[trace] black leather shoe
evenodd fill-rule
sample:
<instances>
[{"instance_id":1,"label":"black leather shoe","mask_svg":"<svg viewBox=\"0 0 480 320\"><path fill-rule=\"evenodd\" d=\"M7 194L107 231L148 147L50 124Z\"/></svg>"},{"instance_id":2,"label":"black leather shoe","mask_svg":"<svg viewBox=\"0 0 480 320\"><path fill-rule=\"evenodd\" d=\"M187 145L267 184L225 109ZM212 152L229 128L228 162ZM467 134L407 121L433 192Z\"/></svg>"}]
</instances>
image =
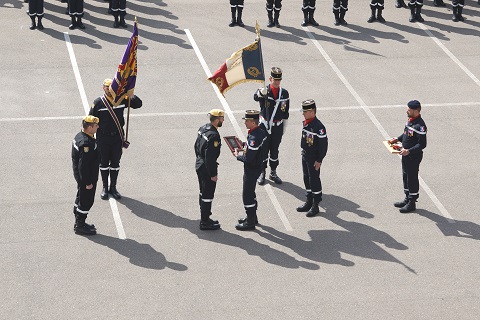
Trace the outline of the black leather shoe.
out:
<instances>
[{"instance_id":1,"label":"black leather shoe","mask_svg":"<svg viewBox=\"0 0 480 320\"><path fill-rule=\"evenodd\" d=\"M238 219L238 223L241 224L245 223L245 221L246 223L248 219L249 218L246 217ZM258 225L259 223L257 217L255 220L255 225Z\"/></svg>"},{"instance_id":2,"label":"black leather shoe","mask_svg":"<svg viewBox=\"0 0 480 320\"><path fill-rule=\"evenodd\" d=\"M214 220L210 218L209 217L208 221L213 224L219 224L219 221L218 220Z\"/></svg>"},{"instance_id":3,"label":"black leather shoe","mask_svg":"<svg viewBox=\"0 0 480 320\"><path fill-rule=\"evenodd\" d=\"M264 185L265 183L265 172L262 172L258 178L257 181L258 185Z\"/></svg>"},{"instance_id":4,"label":"black leather shoe","mask_svg":"<svg viewBox=\"0 0 480 320\"><path fill-rule=\"evenodd\" d=\"M113 26L115 28L119 28L119 25L120 27L119 21L115 20Z\"/></svg>"},{"instance_id":5,"label":"black leather shoe","mask_svg":"<svg viewBox=\"0 0 480 320\"><path fill-rule=\"evenodd\" d=\"M236 24L236 20L232 19L230 23L229 22L229 27L234 27Z\"/></svg>"},{"instance_id":6,"label":"black leather shoe","mask_svg":"<svg viewBox=\"0 0 480 320\"><path fill-rule=\"evenodd\" d=\"M312 217L318 214L319 214L319 209L318 204L313 204L309 211L307 212L306 216L308 217Z\"/></svg>"},{"instance_id":7,"label":"black leather shoe","mask_svg":"<svg viewBox=\"0 0 480 320\"><path fill-rule=\"evenodd\" d=\"M37 26L38 30L44 30L44 27L41 21L39 19Z\"/></svg>"},{"instance_id":8,"label":"black leather shoe","mask_svg":"<svg viewBox=\"0 0 480 320\"><path fill-rule=\"evenodd\" d=\"M406 197L404 200L397 202L394 203L394 206L398 208L401 208L405 206L408 202L408 198Z\"/></svg>"},{"instance_id":9,"label":"black leather shoe","mask_svg":"<svg viewBox=\"0 0 480 320\"><path fill-rule=\"evenodd\" d=\"M311 209L312 205L312 202L306 201L308 202L306 202L302 205L296 208L296 211L299 212L307 212Z\"/></svg>"},{"instance_id":10,"label":"black leather shoe","mask_svg":"<svg viewBox=\"0 0 480 320\"><path fill-rule=\"evenodd\" d=\"M128 26L123 18L121 18L120 21L120 26L124 28L127 28Z\"/></svg>"},{"instance_id":11,"label":"black leather shoe","mask_svg":"<svg viewBox=\"0 0 480 320\"><path fill-rule=\"evenodd\" d=\"M237 25L241 27L244 27L245 25L241 19L237 19Z\"/></svg>"},{"instance_id":12,"label":"black leather shoe","mask_svg":"<svg viewBox=\"0 0 480 320\"><path fill-rule=\"evenodd\" d=\"M77 234L86 235L94 235L96 234L96 230L93 230L89 228L85 223L83 226L79 227L80 226L75 227L75 228L74 232Z\"/></svg>"},{"instance_id":13,"label":"black leather shoe","mask_svg":"<svg viewBox=\"0 0 480 320\"><path fill-rule=\"evenodd\" d=\"M81 21L77 23L78 28L83 29L85 29L86 28L84 24L83 24Z\"/></svg>"},{"instance_id":14,"label":"black leather shoe","mask_svg":"<svg viewBox=\"0 0 480 320\"><path fill-rule=\"evenodd\" d=\"M238 224L234 227L238 230L242 231L246 231L255 230L255 224L251 224L247 222L243 222L243 223Z\"/></svg>"},{"instance_id":15,"label":"black leather shoe","mask_svg":"<svg viewBox=\"0 0 480 320\"><path fill-rule=\"evenodd\" d=\"M282 184L282 180L280 179L276 173L276 171L272 170L269 176L270 180L274 181L277 184Z\"/></svg>"},{"instance_id":16,"label":"black leather shoe","mask_svg":"<svg viewBox=\"0 0 480 320\"><path fill-rule=\"evenodd\" d=\"M115 186L111 186L109 190L109 193L117 200L121 199L122 196L121 195L117 190Z\"/></svg>"},{"instance_id":17,"label":"black leather shoe","mask_svg":"<svg viewBox=\"0 0 480 320\"><path fill-rule=\"evenodd\" d=\"M200 224L200 229L203 230L216 230L220 229L220 224L215 224L209 221L202 221L201 219Z\"/></svg>"},{"instance_id":18,"label":"black leather shoe","mask_svg":"<svg viewBox=\"0 0 480 320\"><path fill-rule=\"evenodd\" d=\"M372 22L376 21L376 19L375 15L372 14L367 21L368 23L372 23Z\"/></svg>"},{"instance_id":19,"label":"black leather shoe","mask_svg":"<svg viewBox=\"0 0 480 320\"><path fill-rule=\"evenodd\" d=\"M269 20L267 24L267 27L271 28L271 26L272 28L275 24L273 20Z\"/></svg>"},{"instance_id":20,"label":"black leather shoe","mask_svg":"<svg viewBox=\"0 0 480 320\"><path fill-rule=\"evenodd\" d=\"M402 213L406 213L411 212L416 210L416 207L415 200L409 200L407 204L403 207L398 210Z\"/></svg>"},{"instance_id":21,"label":"black leather shoe","mask_svg":"<svg viewBox=\"0 0 480 320\"><path fill-rule=\"evenodd\" d=\"M103 187L102 190L101 195L101 199L104 200L108 200L109 198L107 189L109 188L107 187Z\"/></svg>"},{"instance_id":22,"label":"black leather shoe","mask_svg":"<svg viewBox=\"0 0 480 320\"><path fill-rule=\"evenodd\" d=\"M314 18L310 18L310 24L313 26L319 26L319 23L317 22L316 21Z\"/></svg>"}]
</instances>

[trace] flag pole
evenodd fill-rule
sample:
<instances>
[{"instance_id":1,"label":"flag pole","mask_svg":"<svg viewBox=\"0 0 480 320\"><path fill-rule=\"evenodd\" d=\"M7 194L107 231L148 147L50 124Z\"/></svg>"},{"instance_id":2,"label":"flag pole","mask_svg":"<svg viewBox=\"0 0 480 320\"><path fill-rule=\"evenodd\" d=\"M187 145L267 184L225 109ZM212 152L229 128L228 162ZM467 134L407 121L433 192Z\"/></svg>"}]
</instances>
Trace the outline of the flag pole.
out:
<instances>
[{"instance_id":1,"label":"flag pole","mask_svg":"<svg viewBox=\"0 0 480 320\"><path fill-rule=\"evenodd\" d=\"M125 141L128 142L128 135L129 123L130 107L130 99L131 101L130 95L127 99L127 111L126 128L126 134Z\"/></svg>"}]
</instances>

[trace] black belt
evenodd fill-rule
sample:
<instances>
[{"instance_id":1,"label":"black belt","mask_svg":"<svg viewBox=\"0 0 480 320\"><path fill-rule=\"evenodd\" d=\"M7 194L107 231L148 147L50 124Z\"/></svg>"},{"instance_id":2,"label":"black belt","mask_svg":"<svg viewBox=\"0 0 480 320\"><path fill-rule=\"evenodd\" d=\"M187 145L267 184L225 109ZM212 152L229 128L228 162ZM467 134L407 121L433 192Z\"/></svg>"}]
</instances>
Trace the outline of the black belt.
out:
<instances>
[{"instance_id":1,"label":"black belt","mask_svg":"<svg viewBox=\"0 0 480 320\"><path fill-rule=\"evenodd\" d=\"M119 134L118 131L107 132L103 131L99 131L99 132L101 135L110 136L115 136Z\"/></svg>"}]
</instances>

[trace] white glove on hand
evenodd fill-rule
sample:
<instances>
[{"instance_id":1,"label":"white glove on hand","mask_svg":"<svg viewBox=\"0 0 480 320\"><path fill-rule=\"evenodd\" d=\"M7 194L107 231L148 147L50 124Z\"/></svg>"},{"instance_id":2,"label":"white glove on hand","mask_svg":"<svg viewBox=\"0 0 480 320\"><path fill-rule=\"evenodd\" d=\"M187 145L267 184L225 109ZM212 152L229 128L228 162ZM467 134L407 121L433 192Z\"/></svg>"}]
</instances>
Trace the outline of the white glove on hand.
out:
<instances>
[{"instance_id":1,"label":"white glove on hand","mask_svg":"<svg viewBox=\"0 0 480 320\"><path fill-rule=\"evenodd\" d=\"M264 96L267 95L267 91L268 92L266 87L261 87L263 88L260 88L259 87L258 92L260 96Z\"/></svg>"},{"instance_id":2,"label":"white glove on hand","mask_svg":"<svg viewBox=\"0 0 480 320\"><path fill-rule=\"evenodd\" d=\"M288 121L289 120L285 119L283 121L283 131L282 135L284 135L286 131Z\"/></svg>"}]
</instances>

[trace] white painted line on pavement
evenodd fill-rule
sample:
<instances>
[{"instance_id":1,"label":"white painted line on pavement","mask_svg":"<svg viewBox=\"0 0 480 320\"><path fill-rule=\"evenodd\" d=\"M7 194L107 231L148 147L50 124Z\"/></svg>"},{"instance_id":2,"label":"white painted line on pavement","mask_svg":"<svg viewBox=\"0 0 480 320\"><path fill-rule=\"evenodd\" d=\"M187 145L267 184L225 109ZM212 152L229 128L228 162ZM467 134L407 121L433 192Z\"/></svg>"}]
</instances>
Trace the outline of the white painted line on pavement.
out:
<instances>
[{"instance_id":1,"label":"white painted line on pavement","mask_svg":"<svg viewBox=\"0 0 480 320\"><path fill-rule=\"evenodd\" d=\"M320 52L324 58L347 88L355 99L360 105L370 119L376 127L380 132L385 140L389 139L390 137L386 131L373 114L361 98L341 72L317 40L316 40L307 27L302 27L308 36ZM442 214L449 222L453 223L455 222L451 216L429 187L419 175L419 181L421 186Z\"/></svg>"},{"instance_id":2,"label":"white painted line on pavement","mask_svg":"<svg viewBox=\"0 0 480 320\"><path fill-rule=\"evenodd\" d=\"M84 106L85 114L88 114L89 110L89 105L81 78L77 62L75 56L72 44L68 33L64 31L64 36L69 55L77 84L78 89L81 97L83 108Z\"/></svg>"},{"instance_id":3,"label":"white painted line on pavement","mask_svg":"<svg viewBox=\"0 0 480 320\"><path fill-rule=\"evenodd\" d=\"M15 118L0 118L0 122L8 122L31 121L65 120L75 120L82 119L84 116L59 116L57 117L37 117ZM156 117L179 116L192 116L205 115L205 112L184 112L172 113L166 112L164 113L141 113L130 114L130 117ZM427 104L422 104L422 106L427 107L451 107L474 106L480 106L480 102L461 102L457 103L449 103ZM360 106L346 106L344 107L321 107L321 111L355 110L364 109ZM403 108L407 105L388 105L368 106L369 109L378 109L399 108ZM232 110L232 114L242 114L245 112L242 110Z\"/></svg>"},{"instance_id":4,"label":"white painted line on pavement","mask_svg":"<svg viewBox=\"0 0 480 320\"><path fill-rule=\"evenodd\" d=\"M64 32L64 36L66 44L69 54L75 77L82 102L86 114L88 114L90 109L83 84L80 74L78 66L70 39L70 38L67 32ZM110 197L109 201L116 227L118 235L120 239L126 239L125 233L118 209L117 204L115 199L111 198ZM75 116L71 118L76 118Z\"/></svg>"},{"instance_id":5,"label":"white painted line on pavement","mask_svg":"<svg viewBox=\"0 0 480 320\"><path fill-rule=\"evenodd\" d=\"M230 120L234 128L237 135L241 140L245 141L245 136L239 126L233 114L233 113L223 95L219 91L217 86L211 82L210 82L215 92ZM276 210L278 215L287 231L293 230L276 197L269 184L264 185L264 186L267 193ZM202 54L197 45L189 29L184 29L185 32L208 78L212 75L204 59Z\"/></svg>"},{"instance_id":6,"label":"white painted line on pavement","mask_svg":"<svg viewBox=\"0 0 480 320\"><path fill-rule=\"evenodd\" d=\"M430 30L428 30L426 26L422 23L417 22L417 23L438 46L463 70L479 87L480 85L480 80L471 72L442 44L440 40L433 35Z\"/></svg>"},{"instance_id":7,"label":"white painted line on pavement","mask_svg":"<svg viewBox=\"0 0 480 320\"><path fill-rule=\"evenodd\" d=\"M126 237L121 218L120 217L119 211L117 206L117 202L114 198L110 197L109 200L115 222L116 228L117 226L117 231L119 239L126 239Z\"/></svg>"}]
</instances>

